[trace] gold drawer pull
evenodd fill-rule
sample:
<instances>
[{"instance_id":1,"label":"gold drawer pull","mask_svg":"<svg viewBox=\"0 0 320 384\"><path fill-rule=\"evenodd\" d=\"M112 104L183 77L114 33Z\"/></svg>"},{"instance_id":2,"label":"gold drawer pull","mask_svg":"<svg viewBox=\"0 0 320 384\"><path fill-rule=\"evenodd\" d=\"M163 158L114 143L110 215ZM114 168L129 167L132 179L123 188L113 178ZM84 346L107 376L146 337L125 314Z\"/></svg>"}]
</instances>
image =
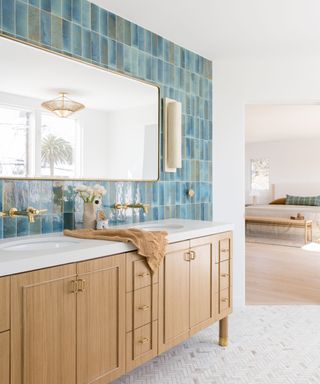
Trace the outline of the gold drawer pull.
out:
<instances>
[{"instance_id":1,"label":"gold drawer pull","mask_svg":"<svg viewBox=\"0 0 320 384\"><path fill-rule=\"evenodd\" d=\"M221 299L221 302L227 302L230 300L228 298L225 298Z\"/></svg>"},{"instance_id":2,"label":"gold drawer pull","mask_svg":"<svg viewBox=\"0 0 320 384\"><path fill-rule=\"evenodd\" d=\"M138 273L138 277L145 277L150 275L151 274L147 272L143 272L139 274Z\"/></svg>"},{"instance_id":3,"label":"gold drawer pull","mask_svg":"<svg viewBox=\"0 0 320 384\"><path fill-rule=\"evenodd\" d=\"M220 252L223 253L228 253L229 251L229 249L221 249Z\"/></svg>"},{"instance_id":4,"label":"gold drawer pull","mask_svg":"<svg viewBox=\"0 0 320 384\"><path fill-rule=\"evenodd\" d=\"M71 292L73 293L77 293L78 289L78 281L76 280L72 280L71 283Z\"/></svg>"},{"instance_id":5,"label":"gold drawer pull","mask_svg":"<svg viewBox=\"0 0 320 384\"><path fill-rule=\"evenodd\" d=\"M187 252L185 252L184 255L184 260L186 261L190 261L191 260L191 256L189 251Z\"/></svg>"},{"instance_id":6,"label":"gold drawer pull","mask_svg":"<svg viewBox=\"0 0 320 384\"><path fill-rule=\"evenodd\" d=\"M149 305L141 305L143 306L139 306L138 309L143 311L147 311L150 307Z\"/></svg>"},{"instance_id":7,"label":"gold drawer pull","mask_svg":"<svg viewBox=\"0 0 320 384\"><path fill-rule=\"evenodd\" d=\"M139 341L140 344L145 344L149 342L150 342L150 338L143 338L140 340Z\"/></svg>"},{"instance_id":8,"label":"gold drawer pull","mask_svg":"<svg viewBox=\"0 0 320 384\"><path fill-rule=\"evenodd\" d=\"M222 272L221 277L229 277L229 274L227 273L223 273Z\"/></svg>"},{"instance_id":9,"label":"gold drawer pull","mask_svg":"<svg viewBox=\"0 0 320 384\"><path fill-rule=\"evenodd\" d=\"M196 252L194 251L190 251L190 258L191 260L195 260L196 256Z\"/></svg>"},{"instance_id":10,"label":"gold drawer pull","mask_svg":"<svg viewBox=\"0 0 320 384\"><path fill-rule=\"evenodd\" d=\"M86 288L86 281L83 279L79 279L78 282L78 291L80 292L84 292Z\"/></svg>"}]
</instances>

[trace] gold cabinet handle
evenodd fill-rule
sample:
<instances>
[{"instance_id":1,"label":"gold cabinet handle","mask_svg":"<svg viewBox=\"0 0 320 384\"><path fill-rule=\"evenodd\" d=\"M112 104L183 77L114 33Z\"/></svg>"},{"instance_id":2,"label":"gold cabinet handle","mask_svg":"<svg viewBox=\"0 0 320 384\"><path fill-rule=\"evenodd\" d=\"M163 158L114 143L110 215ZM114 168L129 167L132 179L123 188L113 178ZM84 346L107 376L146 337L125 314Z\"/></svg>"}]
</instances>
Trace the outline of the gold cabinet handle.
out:
<instances>
[{"instance_id":1,"label":"gold cabinet handle","mask_svg":"<svg viewBox=\"0 0 320 384\"><path fill-rule=\"evenodd\" d=\"M150 275L151 274L147 272L143 272L143 273L138 274L138 277L145 277Z\"/></svg>"},{"instance_id":2,"label":"gold cabinet handle","mask_svg":"<svg viewBox=\"0 0 320 384\"><path fill-rule=\"evenodd\" d=\"M71 283L71 292L73 293L77 293L78 289L78 281L76 280L72 280Z\"/></svg>"},{"instance_id":3,"label":"gold cabinet handle","mask_svg":"<svg viewBox=\"0 0 320 384\"><path fill-rule=\"evenodd\" d=\"M84 292L86 289L86 280L82 279L79 279L78 282L78 291L80 292Z\"/></svg>"},{"instance_id":4,"label":"gold cabinet handle","mask_svg":"<svg viewBox=\"0 0 320 384\"><path fill-rule=\"evenodd\" d=\"M151 307L148 305L141 305L143 306L139 306L138 309L142 311L146 311Z\"/></svg>"},{"instance_id":5,"label":"gold cabinet handle","mask_svg":"<svg viewBox=\"0 0 320 384\"><path fill-rule=\"evenodd\" d=\"M184 254L184 260L186 261L190 261L191 259L190 251L186 252Z\"/></svg>"},{"instance_id":6,"label":"gold cabinet handle","mask_svg":"<svg viewBox=\"0 0 320 384\"><path fill-rule=\"evenodd\" d=\"M149 342L150 342L150 338L143 338L140 340L139 341L140 344L145 344Z\"/></svg>"},{"instance_id":7,"label":"gold cabinet handle","mask_svg":"<svg viewBox=\"0 0 320 384\"><path fill-rule=\"evenodd\" d=\"M224 277L229 277L229 274L227 273L223 273L219 276Z\"/></svg>"},{"instance_id":8,"label":"gold cabinet handle","mask_svg":"<svg viewBox=\"0 0 320 384\"><path fill-rule=\"evenodd\" d=\"M196 256L196 252L194 251L190 251L190 258L191 260L195 260Z\"/></svg>"},{"instance_id":9,"label":"gold cabinet handle","mask_svg":"<svg viewBox=\"0 0 320 384\"><path fill-rule=\"evenodd\" d=\"M229 252L229 249L221 249L220 251L221 253L225 253Z\"/></svg>"}]
</instances>

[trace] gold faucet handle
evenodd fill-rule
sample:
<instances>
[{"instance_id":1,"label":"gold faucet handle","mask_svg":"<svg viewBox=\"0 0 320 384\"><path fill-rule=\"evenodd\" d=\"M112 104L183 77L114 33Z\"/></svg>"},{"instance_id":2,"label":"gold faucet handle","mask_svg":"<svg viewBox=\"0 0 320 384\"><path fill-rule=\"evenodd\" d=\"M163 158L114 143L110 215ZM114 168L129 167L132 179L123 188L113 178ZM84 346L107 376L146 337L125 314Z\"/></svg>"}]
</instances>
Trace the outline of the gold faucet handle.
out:
<instances>
[{"instance_id":1,"label":"gold faucet handle","mask_svg":"<svg viewBox=\"0 0 320 384\"><path fill-rule=\"evenodd\" d=\"M5 212L1 212L0 210L0 217L2 217L6 216L6 213Z\"/></svg>"},{"instance_id":2,"label":"gold faucet handle","mask_svg":"<svg viewBox=\"0 0 320 384\"><path fill-rule=\"evenodd\" d=\"M27 213L33 215L38 215L43 214L47 212L47 209L37 209L32 207L28 207L26 210Z\"/></svg>"},{"instance_id":3,"label":"gold faucet handle","mask_svg":"<svg viewBox=\"0 0 320 384\"><path fill-rule=\"evenodd\" d=\"M150 204L143 204L142 206L145 213L148 214L150 208Z\"/></svg>"},{"instance_id":4,"label":"gold faucet handle","mask_svg":"<svg viewBox=\"0 0 320 384\"><path fill-rule=\"evenodd\" d=\"M10 208L8 212L8 214L10 217L14 217L17 212L18 212L17 208Z\"/></svg>"}]
</instances>

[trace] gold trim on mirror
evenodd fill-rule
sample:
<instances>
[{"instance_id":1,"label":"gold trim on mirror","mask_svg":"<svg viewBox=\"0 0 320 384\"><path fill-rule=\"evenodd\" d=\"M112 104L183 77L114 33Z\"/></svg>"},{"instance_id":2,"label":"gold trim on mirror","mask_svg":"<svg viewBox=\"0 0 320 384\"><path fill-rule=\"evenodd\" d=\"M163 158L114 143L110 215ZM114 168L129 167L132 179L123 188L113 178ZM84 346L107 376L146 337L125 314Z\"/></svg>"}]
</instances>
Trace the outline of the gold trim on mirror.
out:
<instances>
[{"instance_id":1,"label":"gold trim on mirror","mask_svg":"<svg viewBox=\"0 0 320 384\"><path fill-rule=\"evenodd\" d=\"M64 58L75 61L82 64L104 71L111 73L133 80L156 87L158 91L158 178L150 180L148 179L118 179L96 178L81 178L77 177L73 178L55 177L16 177L1 177L0 175L0 180L41 180L64 181L97 181L120 182L155 182L160 181L160 164L161 156L160 152L161 146L160 147L161 131L161 90L159 85L155 82L149 81L108 68L95 64L85 60L74 57L70 55L64 54L54 50L43 47L39 45L10 36L0 31L0 37L20 43Z\"/></svg>"}]
</instances>

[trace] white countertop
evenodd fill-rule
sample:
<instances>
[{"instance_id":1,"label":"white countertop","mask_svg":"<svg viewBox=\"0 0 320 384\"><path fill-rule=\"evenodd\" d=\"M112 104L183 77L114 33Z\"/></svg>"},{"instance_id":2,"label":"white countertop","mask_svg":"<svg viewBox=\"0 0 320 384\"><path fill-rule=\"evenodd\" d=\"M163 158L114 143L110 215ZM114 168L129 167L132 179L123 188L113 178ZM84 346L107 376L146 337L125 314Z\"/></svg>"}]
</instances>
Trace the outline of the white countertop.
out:
<instances>
[{"instance_id":1,"label":"white countertop","mask_svg":"<svg viewBox=\"0 0 320 384\"><path fill-rule=\"evenodd\" d=\"M40 269L97 258L126 252L135 250L134 246L126 243L97 240L77 239L65 236L61 233L33 236L26 236L19 238L0 240L0 276L10 275L28 271ZM168 242L171 243L209 235L233 230L233 225L231 224L192 220L174 219L168 219L168 220L152 221L121 226L118 228L137 227L168 226ZM54 248L38 250L9 250L4 248L9 245L16 245L27 242L38 241L42 239L47 240L58 241L62 239L72 242L72 246L61 248Z\"/></svg>"}]
</instances>

